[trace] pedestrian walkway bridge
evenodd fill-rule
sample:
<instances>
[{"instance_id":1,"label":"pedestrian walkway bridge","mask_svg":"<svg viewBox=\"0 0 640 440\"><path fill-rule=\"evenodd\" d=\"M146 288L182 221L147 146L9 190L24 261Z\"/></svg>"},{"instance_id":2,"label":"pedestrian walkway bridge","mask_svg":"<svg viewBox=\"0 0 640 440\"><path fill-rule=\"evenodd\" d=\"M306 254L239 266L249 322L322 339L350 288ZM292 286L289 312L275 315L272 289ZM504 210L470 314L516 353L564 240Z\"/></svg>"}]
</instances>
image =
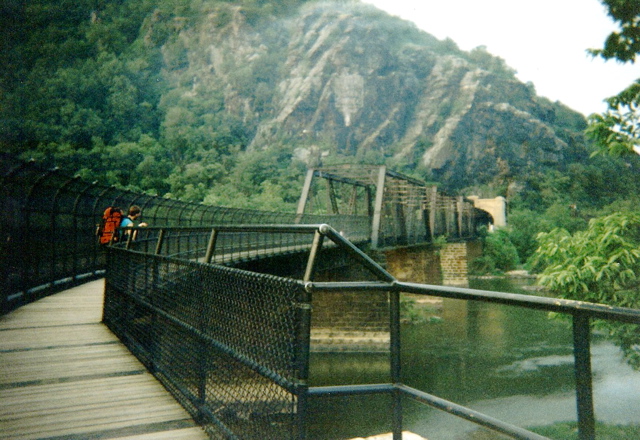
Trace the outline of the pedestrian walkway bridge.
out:
<instances>
[{"instance_id":1,"label":"pedestrian walkway bridge","mask_svg":"<svg viewBox=\"0 0 640 440\"><path fill-rule=\"evenodd\" d=\"M0 318L0 428L0 439L24 440L29 439L174 440L205 440L209 438L188 413L101 321L104 299L104 280L100 279L70 289L30 304ZM405 440L418 440L422 437L406 432L402 434ZM392 439L390 435L379 435L374 440Z\"/></svg>"},{"instance_id":2,"label":"pedestrian walkway bridge","mask_svg":"<svg viewBox=\"0 0 640 440\"><path fill-rule=\"evenodd\" d=\"M314 402L330 402L338 396L389 396L389 425L396 439L402 439L402 403L410 400L445 411L514 438L541 440L541 436L405 385L400 364L401 295L421 295L490 302L572 315L574 324L578 418L584 438L595 438L590 366L589 323L592 319L610 319L640 324L640 311L546 298L399 282L331 227L310 225L285 227L252 226L217 228L217 235L232 234L231 240L244 241L249 233L273 234L280 238L264 241L265 249L273 249L278 239L291 244L286 235L309 236L309 251L290 251L294 255L306 255L305 259L294 258L294 278L246 270L247 263L264 262L265 253L256 248L223 265L206 262L234 246L217 249L211 244L216 234L210 228L166 229L164 234L155 234L155 243L145 239L108 248L102 322L117 336L117 340L98 322L100 314L89 310L88 303L99 304L101 289L87 285L26 305L0 318L0 352L2 412L0 423L9 438L70 439L92 438L159 438L163 435L201 435L204 431L210 438L271 439L324 438L314 423ZM347 310L352 295L386 298L387 308L383 315L389 340L389 383L310 387L308 381L314 313L319 313L318 302L324 294L348 300L336 308ZM334 261L337 249L349 256L350 265L362 267L361 281L317 281L318 269ZM154 375L183 407L155 394L161 389L148 380ZM120 340L138 360L125 359ZM198 246L198 235L209 237L208 246ZM199 423L198 430L182 408ZM89 403L80 403L80 395L89 398ZM84 429L98 431L91 438ZM85 318L78 310L90 311ZM246 268L235 268L234 260ZM111 388L123 383L126 389Z\"/></svg>"},{"instance_id":3,"label":"pedestrian walkway bridge","mask_svg":"<svg viewBox=\"0 0 640 440\"><path fill-rule=\"evenodd\" d=\"M272 212L218 207L164 198L102 185L65 174L62 170L45 168L34 162L25 162L8 155L0 155L0 198L2 205L0 212L0 274L5 281L0 288L0 308L5 311L69 284L100 275L105 266L104 255L96 244L95 230L106 207L117 206L125 210L133 204L141 207L143 221L153 226L189 227L194 226L262 224L273 225L329 224L351 239L373 249L430 243L443 238L460 241L474 239L479 225L487 224L488 213L474 208L474 202L444 194L435 186L393 172L382 166L347 166L309 170L303 185L297 210L290 212Z\"/></svg>"},{"instance_id":4,"label":"pedestrian walkway bridge","mask_svg":"<svg viewBox=\"0 0 640 440\"><path fill-rule=\"evenodd\" d=\"M380 396L386 400L389 430L395 440L402 439L404 405L425 405L467 420L511 438L542 439L537 434L406 385L402 370L401 297L411 295L489 302L569 315L573 323L577 420L581 440L596 438L590 362L590 322L598 318L640 325L640 311L565 300L402 282L393 277L366 252L373 235L369 216L345 215L308 216L300 210L291 216L253 211L216 209L86 184L77 179L59 179L57 172L34 169L32 165L6 166L0 195L5 208L2 219L3 315L0 319L0 408L0 437L56 440L90 438L178 438L178 433L224 439L324 439L322 428L314 425L317 409L329 410L335 397ZM313 331L324 307L346 312L363 304L357 297L378 305L363 323L372 322L388 337L388 382L314 387L309 381ZM99 249L92 231L103 205L140 203L154 227L137 229L138 239ZM100 304L100 292L90 283L54 296L59 290L105 276L103 310L90 312L84 301ZM378 241L388 246L387 236L408 243L408 229L399 228L397 234L378 234ZM151 377L157 378L176 400L167 400ZM312 219L332 220L335 227L311 223ZM118 340L137 358L131 361ZM31 184L25 186L21 175L29 177ZM91 399L80 404L80 395ZM114 387L125 383L124 392Z\"/></svg>"}]
</instances>

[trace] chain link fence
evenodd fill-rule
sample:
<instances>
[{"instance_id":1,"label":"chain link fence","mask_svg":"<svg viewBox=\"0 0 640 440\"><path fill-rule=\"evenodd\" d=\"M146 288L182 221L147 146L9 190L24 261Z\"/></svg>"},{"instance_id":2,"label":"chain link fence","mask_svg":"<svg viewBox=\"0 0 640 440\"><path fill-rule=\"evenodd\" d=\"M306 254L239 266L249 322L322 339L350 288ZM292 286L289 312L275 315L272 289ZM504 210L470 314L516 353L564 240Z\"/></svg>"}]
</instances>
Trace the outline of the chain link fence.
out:
<instances>
[{"instance_id":1,"label":"chain link fence","mask_svg":"<svg viewBox=\"0 0 640 440\"><path fill-rule=\"evenodd\" d=\"M136 239L106 247L107 257L104 322L196 419L212 439L285 439L306 438L310 421L307 412L309 359L315 327L322 327L323 313L312 323L312 310L366 312L366 320L354 324L362 332L367 325L373 331L384 334L384 350L389 351L389 298L387 293L370 291L364 288L350 295L338 293L353 290L348 286L341 286L339 291L323 293L312 299L309 289L310 280L326 277L322 272L336 261L335 248L351 258L341 259L343 266L362 266L352 273L355 279L379 279L384 270L334 229L326 225L257 225L253 226L219 226L211 228L176 228L134 229L141 234ZM285 272L292 276L259 272L264 256L284 254L292 260L286 268L270 267L276 272ZM369 304L374 295L379 299L373 308ZM347 278L347 271L342 267L341 278ZM323 300L328 294L334 301ZM240 269L250 265L253 270ZM236 249L251 249L247 253ZM211 264L215 259L223 264ZM391 275L381 277L390 281Z\"/></svg>"},{"instance_id":2,"label":"chain link fence","mask_svg":"<svg viewBox=\"0 0 640 440\"><path fill-rule=\"evenodd\" d=\"M230 233L231 241L243 242L245 234L258 231L271 237L264 248L284 249L290 234L312 234L309 247L290 253L295 265L302 264L303 268L287 267L290 276L259 272L269 266L251 266L260 260L260 252L227 261L228 267L208 263L216 254L209 245L205 260L195 258L186 244L180 254L161 255L162 246L151 247L158 253L135 250L123 244L109 248L104 321L199 421L212 439L286 439L323 438L314 424L320 407L329 408L334 399L364 396L380 400L394 438L402 438L403 400L423 404L491 429L510 438L542 440L540 435L406 385L401 369L400 294L423 295L493 303L571 315L573 322L577 414L580 438L596 438L590 358L590 326L593 319L604 319L636 324L640 322L640 311L560 299L399 282L337 231L326 225L293 226L254 226L218 228L220 234ZM344 326L331 315L342 316L361 330L368 329L369 333L388 354L389 383L322 386L308 386L310 353L322 337L343 339L346 344L361 344L348 326ZM315 267L323 265L322 259L335 260L334 248L347 255L344 266L325 278ZM362 266L351 279L349 267ZM233 266L247 266L250 271Z\"/></svg>"},{"instance_id":3,"label":"chain link fence","mask_svg":"<svg viewBox=\"0 0 640 440\"><path fill-rule=\"evenodd\" d=\"M346 233L366 237L369 220L365 217L349 216L320 216L217 207L174 200L85 181L56 168L47 168L33 161L24 161L8 154L0 154L0 274L4 281L0 289L0 313L4 314L24 304L81 282L104 275L105 255L103 247L99 246L96 233L104 211L108 206L117 206L126 211L129 206L136 205L142 209L141 220L152 226L190 226L213 225L330 223Z\"/></svg>"},{"instance_id":4,"label":"chain link fence","mask_svg":"<svg viewBox=\"0 0 640 440\"><path fill-rule=\"evenodd\" d=\"M211 438L274 439L298 438L299 425L296 419L304 343L300 343L306 303L304 286L295 280L156 255L148 255L112 248L109 254L104 321L109 327L199 421Z\"/></svg>"}]
</instances>

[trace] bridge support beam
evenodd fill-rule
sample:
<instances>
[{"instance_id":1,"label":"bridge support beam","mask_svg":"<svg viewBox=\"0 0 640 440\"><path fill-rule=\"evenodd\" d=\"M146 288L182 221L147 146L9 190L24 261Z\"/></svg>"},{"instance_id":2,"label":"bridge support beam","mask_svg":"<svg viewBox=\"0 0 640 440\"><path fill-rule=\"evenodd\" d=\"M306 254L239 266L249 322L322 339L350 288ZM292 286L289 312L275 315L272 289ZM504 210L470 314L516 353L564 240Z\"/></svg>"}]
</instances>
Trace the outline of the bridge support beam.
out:
<instances>
[{"instance_id":1,"label":"bridge support beam","mask_svg":"<svg viewBox=\"0 0 640 440\"><path fill-rule=\"evenodd\" d=\"M315 206L319 214L347 214L364 216L365 212L370 217L371 245L374 250L387 247L413 245L433 241L440 236L445 236L449 239L463 239L475 236L475 211L471 202L461 197L453 197L439 192L436 185L429 185L424 182L390 171L385 165L349 165L345 165L308 170L297 209L296 223L302 223L306 214L312 214ZM326 196L326 211L317 203L311 206L310 199L320 195ZM313 184L314 177L325 179L326 188L319 188ZM362 219L357 220L362 224L367 220Z\"/></svg>"},{"instance_id":2,"label":"bridge support beam","mask_svg":"<svg viewBox=\"0 0 640 440\"><path fill-rule=\"evenodd\" d=\"M314 169L308 169L305 179L304 185L302 191L301 197L299 201L296 214L297 214L296 219L296 223L299 223L301 219L304 214L306 206L309 196L312 182L314 174Z\"/></svg>"},{"instance_id":3,"label":"bridge support beam","mask_svg":"<svg viewBox=\"0 0 640 440\"><path fill-rule=\"evenodd\" d=\"M372 226L372 246L375 250L379 245L379 236L382 214L385 181L386 177L386 166L381 166L378 172L378 176L376 186L376 193Z\"/></svg>"}]
</instances>

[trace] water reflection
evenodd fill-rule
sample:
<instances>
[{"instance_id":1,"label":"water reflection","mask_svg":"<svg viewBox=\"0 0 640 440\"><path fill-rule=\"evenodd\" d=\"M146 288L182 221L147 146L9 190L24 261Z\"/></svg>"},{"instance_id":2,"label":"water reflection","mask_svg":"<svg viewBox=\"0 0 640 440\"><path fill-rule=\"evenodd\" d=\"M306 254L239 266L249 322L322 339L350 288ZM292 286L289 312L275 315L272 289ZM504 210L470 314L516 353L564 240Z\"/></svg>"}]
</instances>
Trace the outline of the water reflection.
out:
<instances>
[{"instance_id":1,"label":"water reflection","mask_svg":"<svg viewBox=\"0 0 640 440\"><path fill-rule=\"evenodd\" d=\"M490 304L445 299L439 304L413 302L409 299L413 321L402 326L402 361L403 381L414 387L523 427L544 425L559 421L576 421L572 341L572 333L568 322L550 319L545 312ZM620 424L640 424L640 375L625 364L618 349L600 335L594 335L592 350L595 408L598 421ZM313 438L343 438L376 434L388 429L388 419L379 409L381 403L365 398L325 405L318 402L317 411L324 414ZM342 354L317 354L312 357L312 385L389 382L388 356L380 354ZM432 439L462 439L478 428L473 425L421 405L408 404L405 409L405 428ZM503 280L475 280L471 288L522 293L520 288ZM330 416L330 407L335 405L340 410L340 419ZM332 424L331 435L322 428L321 424ZM335 426L338 419L345 429ZM481 438L500 438L494 435Z\"/></svg>"}]
</instances>

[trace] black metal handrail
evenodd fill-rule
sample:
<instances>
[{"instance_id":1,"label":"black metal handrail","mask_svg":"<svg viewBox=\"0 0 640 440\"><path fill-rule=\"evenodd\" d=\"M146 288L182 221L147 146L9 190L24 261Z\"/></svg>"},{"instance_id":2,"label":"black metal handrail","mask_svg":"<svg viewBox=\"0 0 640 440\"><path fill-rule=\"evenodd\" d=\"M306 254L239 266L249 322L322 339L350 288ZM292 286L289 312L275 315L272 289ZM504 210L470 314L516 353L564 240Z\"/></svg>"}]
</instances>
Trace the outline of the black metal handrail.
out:
<instances>
[{"instance_id":1,"label":"black metal handrail","mask_svg":"<svg viewBox=\"0 0 640 440\"><path fill-rule=\"evenodd\" d=\"M573 319L573 336L579 439L584 440L595 438L595 418L594 414L590 346L590 322L595 319L600 319L635 324L640 324L640 310L569 300L471 289L409 283L396 281L391 283L308 283L306 288L313 292L353 290L357 291L374 290L397 292L500 304L572 315ZM423 403L518 439L539 439L544 437L494 419L462 406L394 382L392 385L367 385L356 387L323 387L309 390L311 395L321 395L329 393L334 396L359 394L378 391L383 392L398 391ZM400 376L399 369L391 376ZM399 343L392 335L392 342ZM399 351L397 346L392 352Z\"/></svg>"},{"instance_id":2,"label":"black metal handrail","mask_svg":"<svg viewBox=\"0 0 640 440\"><path fill-rule=\"evenodd\" d=\"M393 439L398 440L402 438L402 407L399 400L404 396L517 439L540 439L545 437L482 414L465 407L404 385L400 364L400 295L404 293L492 303L567 314L573 317L573 336L579 439L584 440L595 438L595 420L594 416L590 353L590 324L595 318L635 324L640 324L640 310L561 299L462 288L399 282L364 252L334 229L327 225L261 226L227 226L209 228L210 240L216 232L232 234L232 238L242 241L242 234L257 232L266 235L280 236L280 234L311 235L307 240L304 251L307 255L306 271L299 281L300 290L295 306L298 310L296 365L291 367L297 371L297 385L290 388L297 398L296 416L301 417L299 437L304 438L307 399L325 396L343 396L367 394L390 394L393 398ZM390 312L390 382L385 384L320 387L308 387L311 318L314 294L324 292L375 292L388 292ZM373 281L329 282L314 281L314 273L317 260L329 243L350 255L351 264L360 264L373 275ZM196 264L199 270L207 271L206 267L217 267L206 263L208 258L214 259L215 247L209 240L206 253L207 257L196 262L190 257L189 264ZM153 258L174 258L159 256L154 252L138 250L132 254L144 257L145 253L154 253ZM266 240L267 248L283 249L273 244L278 242ZM143 292L154 291L147 288ZM173 232L166 228L165 233ZM245 260L246 254L239 257Z\"/></svg>"},{"instance_id":3,"label":"black metal handrail","mask_svg":"<svg viewBox=\"0 0 640 440\"><path fill-rule=\"evenodd\" d=\"M320 227L316 224L272 225L222 225L187 227L143 227L127 228L123 241L111 245L140 252L201 261L208 263L224 264L307 250L313 248L313 234ZM348 236L350 242L364 244L370 240L370 226L366 218L353 216L335 219L343 224L343 232L338 234L342 237Z\"/></svg>"},{"instance_id":4,"label":"black metal handrail","mask_svg":"<svg viewBox=\"0 0 640 440\"><path fill-rule=\"evenodd\" d=\"M601 319L634 324L640 324L640 310L570 300L443 286L417 284L398 281L394 279L388 286L378 284L364 283L360 285L356 283L309 283L307 287L310 291L355 289L379 289L391 291L391 376L395 389L417 400L458 416L462 417L518 439L535 439L544 438L536 434L502 422L496 423L491 417L481 417L477 412L402 385L398 379L401 377L399 360L400 346L399 323L399 293L406 293L502 304L571 315L573 319L573 336L579 440L595 440L595 422L590 347L590 324L592 319ZM333 240L348 248L355 247L333 231L328 231ZM386 270L378 268L378 277L382 280L393 278ZM401 426L394 426L394 440L401 440ZM362 255L364 259L374 261L366 255Z\"/></svg>"}]
</instances>

